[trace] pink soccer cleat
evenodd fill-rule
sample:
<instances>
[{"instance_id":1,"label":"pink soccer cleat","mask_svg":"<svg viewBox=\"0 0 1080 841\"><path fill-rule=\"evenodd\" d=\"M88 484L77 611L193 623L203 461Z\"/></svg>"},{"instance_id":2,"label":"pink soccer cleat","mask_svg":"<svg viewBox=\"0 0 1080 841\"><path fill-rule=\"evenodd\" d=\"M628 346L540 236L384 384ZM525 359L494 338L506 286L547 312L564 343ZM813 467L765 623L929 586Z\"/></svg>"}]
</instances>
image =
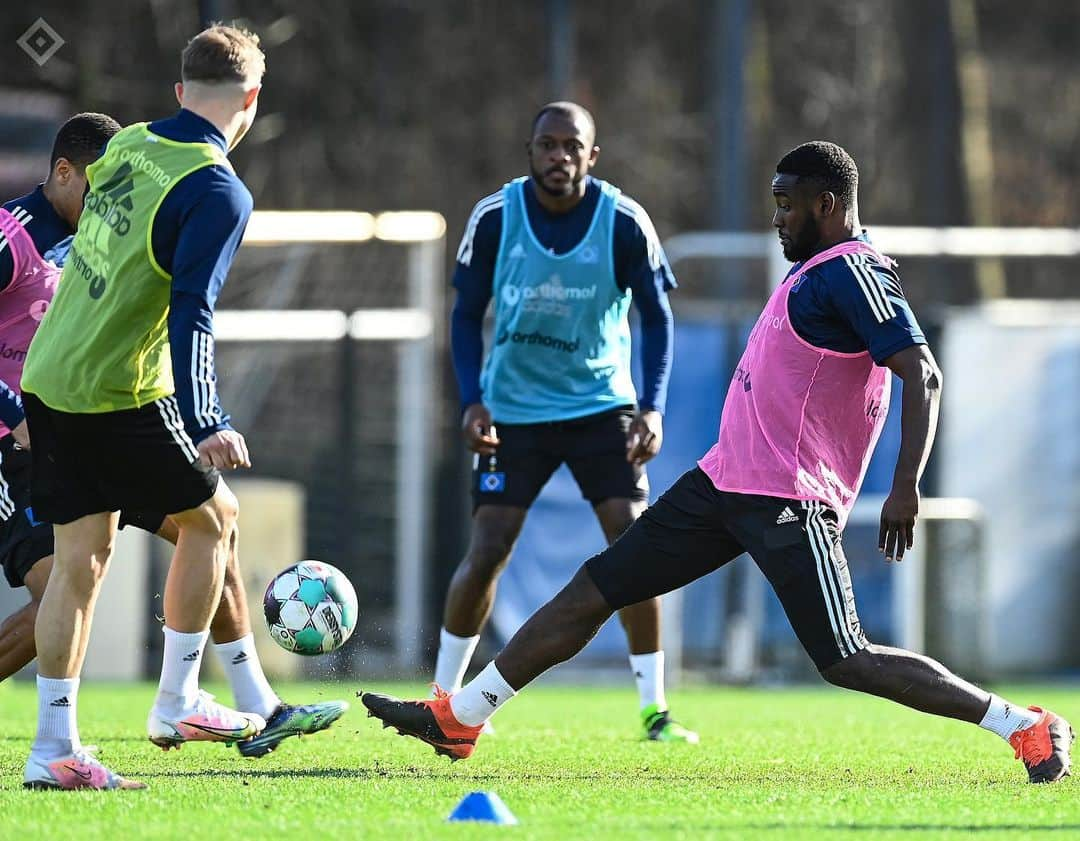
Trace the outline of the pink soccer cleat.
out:
<instances>
[{"instance_id":1,"label":"pink soccer cleat","mask_svg":"<svg viewBox=\"0 0 1080 841\"><path fill-rule=\"evenodd\" d=\"M24 769L24 787L30 789L48 789L65 790L88 789L124 789L135 790L147 788L144 783L124 778L114 773L99 762L83 748L71 754L54 760L47 760L31 754Z\"/></svg>"},{"instance_id":2,"label":"pink soccer cleat","mask_svg":"<svg viewBox=\"0 0 1080 841\"><path fill-rule=\"evenodd\" d=\"M267 724L262 717L251 713L240 713L215 702L210 694L200 691L193 704L178 711L165 710L155 706L148 717L147 728L150 741L164 750L180 747L185 741L210 741L230 744L248 739L262 731Z\"/></svg>"}]
</instances>

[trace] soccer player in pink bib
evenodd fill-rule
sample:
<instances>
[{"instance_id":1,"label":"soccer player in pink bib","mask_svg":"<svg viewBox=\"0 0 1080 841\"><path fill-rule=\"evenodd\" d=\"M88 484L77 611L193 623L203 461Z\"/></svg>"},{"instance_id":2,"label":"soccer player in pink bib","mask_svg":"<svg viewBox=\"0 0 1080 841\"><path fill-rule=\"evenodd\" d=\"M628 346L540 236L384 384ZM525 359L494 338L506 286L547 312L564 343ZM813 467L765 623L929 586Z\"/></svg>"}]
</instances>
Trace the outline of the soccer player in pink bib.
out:
<instances>
[{"instance_id":1,"label":"soccer player in pink bib","mask_svg":"<svg viewBox=\"0 0 1080 841\"><path fill-rule=\"evenodd\" d=\"M1025 765L1031 782L1054 782L1069 774L1072 729L1062 717L1037 707L1024 708L974 686L923 655L869 643L861 627L840 538L887 414L891 371L903 381L901 446L891 491L882 508L879 547L888 561L900 561L911 544L919 506L918 484L933 443L943 376L904 297L893 262L872 247L857 218L857 165L840 146L818 140L795 148L781 159L771 186L777 207L773 219L786 257L796 264L768 301L750 336L727 393L717 443L610 547L587 561L568 585L520 629L494 661L458 692L429 701L403 701L369 692L362 697L371 715L455 759L470 757L485 721L534 678L577 653L617 609L682 587L746 552L752 556L776 592L799 639L825 680L834 685L883 697L924 712L977 724L1005 738Z\"/></svg>"}]
</instances>

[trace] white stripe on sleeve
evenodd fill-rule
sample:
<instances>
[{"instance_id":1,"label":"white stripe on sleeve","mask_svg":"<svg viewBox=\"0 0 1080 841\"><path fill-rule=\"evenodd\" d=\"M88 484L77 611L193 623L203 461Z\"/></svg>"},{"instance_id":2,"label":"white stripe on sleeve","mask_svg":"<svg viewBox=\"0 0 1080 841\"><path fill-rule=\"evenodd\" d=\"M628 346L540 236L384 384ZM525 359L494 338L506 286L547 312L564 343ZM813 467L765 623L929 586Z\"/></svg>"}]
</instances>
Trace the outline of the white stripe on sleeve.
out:
<instances>
[{"instance_id":1,"label":"white stripe on sleeve","mask_svg":"<svg viewBox=\"0 0 1080 841\"><path fill-rule=\"evenodd\" d=\"M662 265L670 272L658 235L649 215L641 205L627 196L620 194L616 206L617 210L635 221L646 240L648 259L650 267L654 272L659 270Z\"/></svg>"},{"instance_id":2,"label":"white stripe on sleeve","mask_svg":"<svg viewBox=\"0 0 1080 841\"><path fill-rule=\"evenodd\" d=\"M467 223L456 257L456 261L466 266L471 264L475 234L481 219L489 212L502 207L504 203L503 193L501 189L499 192L490 195L480 200L475 206Z\"/></svg>"},{"instance_id":3,"label":"white stripe on sleeve","mask_svg":"<svg viewBox=\"0 0 1080 841\"><path fill-rule=\"evenodd\" d=\"M181 418L179 409L175 396L170 395L155 401L166 429L170 432L173 439L181 449L190 462L195 462L199 457L198 450L186 432Z\"/></svg>"},{"instance_id":4,"label":"white stripe on sleeve","mask_svg":"<svg viewBox=\"0 0 1080 841\"><path fill-rule=\"evenodd\" d=\"M878 323L882 323L896 316L895 308L889 299L884 285L874 270L866 263L855 258L855 255L844 255L844 261L852 272Z\"/></svg>"}]
</instances>

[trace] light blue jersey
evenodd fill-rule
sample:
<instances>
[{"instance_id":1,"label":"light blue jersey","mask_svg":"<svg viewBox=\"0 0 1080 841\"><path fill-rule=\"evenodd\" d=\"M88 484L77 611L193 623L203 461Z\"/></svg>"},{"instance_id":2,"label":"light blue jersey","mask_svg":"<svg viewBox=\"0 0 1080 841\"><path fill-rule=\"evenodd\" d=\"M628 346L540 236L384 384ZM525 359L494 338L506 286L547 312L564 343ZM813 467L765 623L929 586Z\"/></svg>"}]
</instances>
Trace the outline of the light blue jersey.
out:
<instances>
[{"instance_id":1,"label":"light blue jersey","mask_svg":"<svg viewBox=\"0 0 1080 841\"><path fill-rule=\"evenodd\" d=\"M631 350L628 314L632 293L617 286L613 260L613 231L619 189L599 180L602 192L591 225L582 240L567 253L556 255L542 246L529 225L523 192L529 179L522 176L503 187L503 225L493 284L495 325L493 346L486 360L481 378L484 400L496 423L539 423L577 418L637 402L631 375Z\"/></svg>"}]
</instances>

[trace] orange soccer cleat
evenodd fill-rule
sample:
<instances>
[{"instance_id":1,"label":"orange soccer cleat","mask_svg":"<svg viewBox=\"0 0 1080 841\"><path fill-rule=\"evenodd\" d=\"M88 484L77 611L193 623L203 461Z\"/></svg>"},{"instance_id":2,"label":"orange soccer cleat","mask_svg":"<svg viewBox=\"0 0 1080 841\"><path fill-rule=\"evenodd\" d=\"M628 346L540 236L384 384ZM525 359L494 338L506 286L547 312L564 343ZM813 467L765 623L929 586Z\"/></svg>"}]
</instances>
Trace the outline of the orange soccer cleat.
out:
<instances>
[{"instance_id":1,"label":"orange soccer cleat","mask_svg":"<svg viewBox=\"0 0 1080 841\"><path fill-rule=\"evenodd\" d=\"M1070 752L1074 736L1072 728L1067 721L1052 712L1031 705L1030 710L1041 714L1036 723L1013 734L1009 739L1010 745L1015 749L1015 757L1022 760L1029 774L1029 781L1033 783L1056 782L1069 775L1071 763Z\"/></svg>"},{"instance_id":2,"label":"orange soccer cleat","mask_svg":"<svg viewBox=\"0 0 1080 841\"><path fill-rule=\"evenodd\" d=\"M368 710L368 715L380 719L384 727L394 727L400 735L405 735L420 739L433 747L438 754L447 756L453 761L470 757L484 726L469 726L461 724L454 716L450 704L450 694L435 686L435 698L428 700L401 700L390 696L374 693L363 693L360 700Z\"/></svg>"}]
</instances>

